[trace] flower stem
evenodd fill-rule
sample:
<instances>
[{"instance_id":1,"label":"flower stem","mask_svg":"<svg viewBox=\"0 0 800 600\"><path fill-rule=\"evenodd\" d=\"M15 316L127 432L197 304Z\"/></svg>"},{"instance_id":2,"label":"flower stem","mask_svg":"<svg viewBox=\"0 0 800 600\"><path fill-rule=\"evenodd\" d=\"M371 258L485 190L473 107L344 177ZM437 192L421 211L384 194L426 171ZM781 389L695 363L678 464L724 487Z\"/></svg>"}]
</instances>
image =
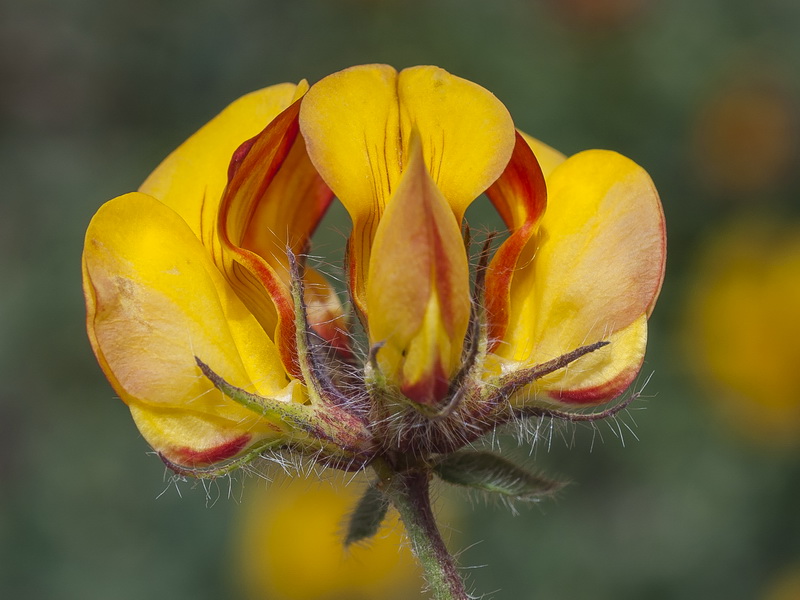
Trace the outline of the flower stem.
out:
<instances>
[{"instance_id":1,"label":"flower stem","mask_svg":"<svg viewBox=\"0 0 800 600\"><path fill-rule=\"evenodd\" d=\"M421 469L412 469L404 471L392 473L385 490L390 500L398 511L405 526L415 554L424 570L426 579L433 593L434 600L468 600L469 598L454 559L447 549L437 527L431 507L429 492L430 471Z\"/></svg>"}]
</instances>

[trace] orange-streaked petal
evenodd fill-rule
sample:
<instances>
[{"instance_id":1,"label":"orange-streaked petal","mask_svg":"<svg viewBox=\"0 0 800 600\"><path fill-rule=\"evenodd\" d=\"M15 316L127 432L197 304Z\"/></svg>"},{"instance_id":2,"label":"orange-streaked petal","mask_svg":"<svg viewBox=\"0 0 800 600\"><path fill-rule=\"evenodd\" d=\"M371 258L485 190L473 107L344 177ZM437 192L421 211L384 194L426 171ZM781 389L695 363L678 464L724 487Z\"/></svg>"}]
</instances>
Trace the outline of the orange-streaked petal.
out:
<instances>
[{"instance_id":1,"label":"orange-streaked petal","mask_svg":"<svg viewBox=\"0 0 800 600\"><path fill-rule=\"evenodd\" d=\"M169 459L182 464L203 464L230 457L261 440L290 436L284 423L266 420L223 396L196 366L195 355L231 384L275 399L302 400L302 392L295 382L290 382L271 340L214 266L196 235L177 213L154 198L134 192L103 204L88 226L83 257L84 286L89 337L100 364L116 392L128 404L149 443Z\"/></svg>"},{"instance_id":2,"label":"orange-streaked petal","mask_svg":"<svg viewBox=\"0 0 800 600\"><path fill-rule=\"evenodd\" d=\"M307 83L301 82L300 86L290 83L278 84L243 96L231 104L218 115L194 134L172 153L157 167L140 187L139 191L155 197L174 210L182 217L198 237L207 243L213 232L218 207L228 180L228 166L234 152L242 142L256 135L281 112L290 105L298 92L307 89Z\"/></svg>"},{"instance_id":3,"label":"orange-streaked petal","mask_svg":"<svg viewBox=\"0 0 800 600\"><path fill-rule=\"evenodd\" d=\"M394 381L405 395L416 404L433 406L448 392L449 380L459 366L463 342L470 317L469 269L459 225L445 199L427 172L419 143L412 143L410 162L387 208L376 233L367 287L367 300L370 311L369 334L371 344L384 343L377 355L379 365L388 378Z\"/></svg>"},{"instance_id":4,"label":"orange-streaked petal","mask_svg":"<svg viewBox=\"0 0 800 600\"><path fill-rule=\"evenodd\" d=\"M225 190L216 223L218 241L211 248L214 261L247 306L274 340L286 368L297 378L301 378L296 356L296 348L293 305L285 271L278 260L272 263L253 251L243 247L250 224L259 204L267 195L270 186L297 138L299 100L279 115L256 137L244 143L235 153L229 169L230 182ZM262 232L270 238L273 232ZM293 199L277 199L287 203Z\"/></svg>"},{"instance_id":5,"label":"orange-streaked petal","mask_svg":"<svg viewBox=\"0 0 800 600\"><path fill-rule=\"evenodd\" d=\"M240 225L244 227L244 234L240 244L243 248L253 251L270 264L287 285L290 283L287 247L297 256L307 251L308 241L328 208L333 198L333 193L316 171L308 157L302 137L297 136L291 149L260 199L255 197L255 205L248 220ZM254 168L253 177L257 174Z\"/></svg>"},{"instance_id":6,"label":"orange-streaked petal","mask_svg":"<svg viewBox=\"0 0 800 600\"><path fill-rule=\"evenodd\" d=\"M492 259L486 274L485 308L487 313L488 335L494 346L503 339L509 318L510 288L513 274L518 264L520 255L537 229L538 222L546 207L546 189L544 177L532 150L521 135L517 134L516 145L510 161L500 178L487 190L487 195L503 219L511 233L510 237L500 246Z\"/></svg>"},{"instance_id":7,"label":"orange-streaked petal","mask_svg":"<svg viewBox=\"0 0 800 600\"><path fill-rule=\"evenodd\" d=\"M662 208L652 181L643 169L625 157L610 151L590 150L571 157L555 170L548 179L548 205L537 235L523 254L530 257L514 275L511 290L511 312L506 337L494 351L506 358L529 365L541 363L598 340L607 340L651 312L662 283L665 263L665 232ZM606 372L627 372L628 367L637 369L642 358L634 352L622 351L614 354L636 363L615 365ZM568 370L580 370L583 358ZM560 394L571 391L561 386Z\"/></svg>"},{"instance_id":8,"label":"orange-streaked petal","mask_svg":"<svg viewBox=\"0 0 800 600\"><path fill-rule=\"evenodd\" d=\"M387 65L367 65L350 68L325 78L313 86L304 99L301 111L301 128L312 162L349 212L353 222L353 231L348 245L350 281L356 305L364 315L367 311L365 294L371 247L383 210L399 184L402 172L409 160L409 142L413 128L419 131L426 168L459 221L467 206L500 175L511 155L514 145L513 123L505 107L490 93L476 84L454 76L436 67L414 67L398 73Z\"/></svg>"},{"instance_id":9,"label":"orange-streaked petal","mask_svg":"<svg viewBox=\"0 0 800 600\"><path fill-rule=\"evenodd\" d=\"M287 247L297 256L307 251L309 240L333 200L333 193L316 171L308 157L302 137L296 136L292 147L260 201L256 205L245 231L240 247L254 252L264 259L288 289L290 281ZM346 321L341 303L332 287L320 273L310 268L305 268L306 301L309 321L316 333L338 350L346 354L350 352Z\"/></svg>"}]
</instances>

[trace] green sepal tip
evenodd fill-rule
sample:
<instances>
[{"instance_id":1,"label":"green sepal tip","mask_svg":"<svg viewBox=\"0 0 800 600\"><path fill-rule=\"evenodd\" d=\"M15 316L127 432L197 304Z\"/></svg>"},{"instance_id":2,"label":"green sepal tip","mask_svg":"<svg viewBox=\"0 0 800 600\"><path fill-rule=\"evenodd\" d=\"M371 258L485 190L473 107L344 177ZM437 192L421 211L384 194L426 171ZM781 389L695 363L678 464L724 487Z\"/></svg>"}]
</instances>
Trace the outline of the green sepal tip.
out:
<instances>
[{"instance_id":1,"label":"green sepal tip","mask_svg":"<svg viewBox=\"0 0 800 600\"><path fill-rule=\"evenodd\" d=\"M369 539L377 533L386 515L389 505L388 499L385 495L374 483L366 491L357 504L349 522L345 542L346 546Z\"/></svg>"},{"instance_id":2,"label":"green sepal tip","mask_svg":"<svg viewBox=\"0 0 800 600\"><path fill-rule=\"evenodd\" d=\"M446 482L480 491L501 495L511 500L526 501L535 501L544 496L551 495L563 487L564 483L531 473L501 457L487 452L473 451L463 451L442 458L434 467L435 473Z\"/></svg>"}]
</instances>

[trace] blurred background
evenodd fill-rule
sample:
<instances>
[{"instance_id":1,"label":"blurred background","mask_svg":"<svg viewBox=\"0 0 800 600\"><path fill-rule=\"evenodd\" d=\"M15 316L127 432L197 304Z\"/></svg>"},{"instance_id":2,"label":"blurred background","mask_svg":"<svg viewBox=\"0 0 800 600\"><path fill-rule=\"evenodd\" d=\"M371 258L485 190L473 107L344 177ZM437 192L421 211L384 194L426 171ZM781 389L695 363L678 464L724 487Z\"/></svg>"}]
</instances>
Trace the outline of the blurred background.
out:
<instances>
[{"instance_id":1,"label":"blurred background","mask_svg":"<svg viewBox=\"0 0 800 600\"><path fill-rule=\"evenodd\" d=\"M800 164L797 133L800 107L800 3L793 0L296 0L174 1L7 0L0 5L0 419L0 597L40 599L301 599L416 598L419 581L390 524L370 552L337 550L343 519L362 484L295 482L266 483L242 476L205 486L171 482L158 458L152 456L94 361L84 331L79 262L84 229L103 201L136 188L164 156L238 95L273 83L320 77L355 63L386 62L398 67L432 63L489 88L507 105L519 127L568 154L587 148L614 148L649 170L662 196L669 230L668 274L652 323L648 356L638 387L653 375L619 433L607 424L556 431L551 441L515 450L513 439L502 442L507 451L535 469L573 481L559 496L512 516L507 510L443 490L437 493L446 535L476 590L498 599L800 599Z\"/></svg>"}]
</instances>

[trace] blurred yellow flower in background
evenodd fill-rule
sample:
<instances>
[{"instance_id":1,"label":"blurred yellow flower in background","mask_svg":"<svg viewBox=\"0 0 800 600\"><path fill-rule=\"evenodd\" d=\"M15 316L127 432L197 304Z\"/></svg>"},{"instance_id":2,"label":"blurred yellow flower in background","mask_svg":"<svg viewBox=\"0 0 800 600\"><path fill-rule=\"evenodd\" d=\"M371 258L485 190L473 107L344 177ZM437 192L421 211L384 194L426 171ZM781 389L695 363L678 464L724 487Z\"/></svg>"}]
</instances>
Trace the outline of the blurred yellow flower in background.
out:
<instances>
[{"instance_id":1,"label":"blurred yellow flower in background","mask_svg":"<svg viewBox=\"0 0 800 600\"><path fill-rule=\"evenodd\" d=\"M765 592L762 596L763 600L797 600L800 596L800 563L798 563L780 571L777 576L768 585Z\"/></svg>"},{"instance_id":2,"label":"blurred yellow flower in background","mask_svg":"<svg viewBox=\"0 0 800 600\"><path fill-rule=\"evenodd\" d=\"M377 535L367 543L353 544L345 549L343 542L347 519L367 485L367 478L361 475L348 485L343 483L353 475L336 475L323 482L314 478L288 477L281 474L268 484L253 481L247 486L236 539L236 569L246 597L251 600L405 600L418 597L422 583L421 572L412 554L396 513L392 510Z\"/></svg>"},{"instance_id":3,"label":"blurred yellow flower in background","mask_svg":"<svg viewBox=\"0 0 800 600\"><path fill-rule=\"evenodd\" d=\"M699 263L699 269L690 296L688 327L689 358L703 381L716 390L710 395L723 418L750 438L776 446L795 446L800 440L800 224L786 226L742 220L729 226L712 239Z\"/></svg>"}]
</instances>

